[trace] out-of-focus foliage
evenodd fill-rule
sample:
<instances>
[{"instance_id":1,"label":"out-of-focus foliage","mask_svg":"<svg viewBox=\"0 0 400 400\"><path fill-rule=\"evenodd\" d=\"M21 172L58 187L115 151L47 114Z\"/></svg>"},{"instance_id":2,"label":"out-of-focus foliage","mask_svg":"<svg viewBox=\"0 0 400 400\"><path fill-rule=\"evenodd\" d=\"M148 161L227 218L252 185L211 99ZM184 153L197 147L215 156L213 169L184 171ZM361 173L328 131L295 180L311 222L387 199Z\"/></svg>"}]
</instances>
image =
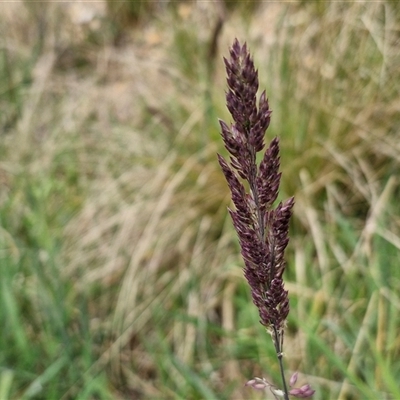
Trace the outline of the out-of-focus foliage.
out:
<instances>
[{"instance_id":1,"label":"out-of-focus foliage","mask_svg":"<svg viewBox=\"0 0 400 400\"><path fill-rule=\"evenodd\" d=\"M5 337L0 346L0 397L13 399L42 398L201 399L262 398L242 386L254 375L278 382L274 351L260 324L242 273L238 244L226 211L230 196L214 154L223 151L217 118L230 120L224 103L225 75L222 59L235 37L248 43L259 71L261 89L266 88L273 114L267 140L278 134L281 139L282 197L294 195L296 200L288 254L287 286L292 307L285 342L285 361L289 370L300 370L317 390L314 399L400 398L397 378L400 374L398 328L400 321L399 276L400 220L398 206L400 163L399 52L400 12L396 2L343 3L323 1L290 3L222 2L158 2L32 3L9 3L0 5L0 298L0 319Z\"/></svg>"}]
</instances>

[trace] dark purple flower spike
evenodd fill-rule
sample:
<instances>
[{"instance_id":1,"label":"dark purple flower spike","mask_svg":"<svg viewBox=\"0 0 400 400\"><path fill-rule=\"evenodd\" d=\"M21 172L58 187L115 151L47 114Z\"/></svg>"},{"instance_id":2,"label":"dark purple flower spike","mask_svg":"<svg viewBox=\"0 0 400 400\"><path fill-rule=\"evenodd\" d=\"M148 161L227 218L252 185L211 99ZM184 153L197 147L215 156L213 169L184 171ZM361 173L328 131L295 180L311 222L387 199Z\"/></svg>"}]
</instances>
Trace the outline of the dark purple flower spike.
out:
<instances>
[{"instance_id":1,"label":"dark purple flower spike","mask_svg":"<svg viewBox=\"0 0 400 400\"><path fill-rule=\"evenodd\" d=\"M271 334L280 365L284 389L284 399L288 399L289 394L284 376L282 363L284 327L289 310L288 292L284 289L283 274L285 268L284 251L289 241L288 230L294 199L290 198L274 207L274 203L278 197L281 174L279 170L280 164L278 137L273 139L264 153L261 162L257 164L257 154L265 149L264 138L265 132L269 125L271 112L264 90L260 96L257 107L258 75L245 43L242 47L236 38L231 49L229 60L224 58L227 74L228 90L226 94L227 107L231 114L234 122L229 126L220 119L221 133L226 148L230 156L229 163L222 156L218 155L219 162L228 184L235 209L229 211L240 241L241 253L245 262L244 274L250 286L253 300L259 311L260 322ZM258 377L250 386L260 388L263 384Z\"/></svg>"}]
</instances>

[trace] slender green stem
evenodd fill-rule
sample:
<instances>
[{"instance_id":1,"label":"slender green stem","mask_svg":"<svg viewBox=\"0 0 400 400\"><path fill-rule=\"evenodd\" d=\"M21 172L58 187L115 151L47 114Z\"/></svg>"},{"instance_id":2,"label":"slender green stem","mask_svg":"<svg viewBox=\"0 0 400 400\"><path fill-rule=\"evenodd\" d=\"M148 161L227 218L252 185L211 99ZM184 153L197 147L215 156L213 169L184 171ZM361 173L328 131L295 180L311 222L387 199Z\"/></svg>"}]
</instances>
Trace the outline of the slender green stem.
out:
<instances>
[{"instance_id":1,"label":"slender green stem","mask_svg":"<svg viewBox=\"0 0 400 400\"><path fill-rule=\"evenodd\" d=\"M289 400L288 388L287 385L284 372L283 361L283 332L279 332L276 328L277 327L273 326L273 336L274 334L273 340L275 347L279 364L281 376L283 387L284 396L284 400Z\"/></svg>"}]
</instances>

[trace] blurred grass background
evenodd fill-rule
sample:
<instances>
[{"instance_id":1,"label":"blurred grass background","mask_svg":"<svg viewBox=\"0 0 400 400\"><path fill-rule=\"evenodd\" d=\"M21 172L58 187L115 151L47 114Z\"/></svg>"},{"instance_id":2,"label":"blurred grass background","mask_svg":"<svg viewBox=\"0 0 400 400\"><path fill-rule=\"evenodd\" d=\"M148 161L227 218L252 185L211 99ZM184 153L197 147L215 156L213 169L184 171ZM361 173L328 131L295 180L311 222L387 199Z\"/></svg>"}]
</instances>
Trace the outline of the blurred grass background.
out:
<instances>
[{"instance_id":1,"label":"blurred grass background","mask_svg":"<svg viewBox=\"0 0 400 400\"><path fill-rule=\"evenodd\" d=\"M281 140L282 167L281 197L296 196L286 277L291 303L285 346L287 373L298 370L316 390L315 399L399 399L400 353L400 204L400 6L395 2L238 2L168 2L144 0L94 3L18 2L0 4L0 276L1 284L0 399L260 399L266 397L243 386L247 380L259 375L279 385L279 372L271 340L260 325L244 278L237 240L228 215L229 195L215 152L224 152L217 117L230 121L225 105L225 73L222 60L235 37L248 43L260 75L260 88L266 88L273 114L267 140L278 134Z\"/></svg>"}]
</instances>

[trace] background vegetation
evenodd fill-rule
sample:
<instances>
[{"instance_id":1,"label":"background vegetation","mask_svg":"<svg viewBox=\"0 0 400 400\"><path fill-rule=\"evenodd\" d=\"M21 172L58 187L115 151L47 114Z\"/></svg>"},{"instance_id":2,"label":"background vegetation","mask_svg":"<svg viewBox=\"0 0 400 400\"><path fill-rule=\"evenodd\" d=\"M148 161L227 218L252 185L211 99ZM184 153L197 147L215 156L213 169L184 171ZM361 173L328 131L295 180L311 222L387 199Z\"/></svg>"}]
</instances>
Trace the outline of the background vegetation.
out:
<instances>
[{"instance_id":1,"label":"background vegetation","mask_svg":"<svg viewBox=\"0 0 400 400\"><path fill-rule=\"evenodd\" d=\"M0 5L0 301L0 399L261 399L262 395L242 386L248 379L260 375L278 384L278 370L271 341L262 329L242 272L238 244L226 210L230 197L215 155L223 150L216 118L230 120L224 103L225 75L222 59L235 36L249 45L274 112L267 140L277 135L281 138L283 179L281 197L296 196L286 277L291 303L285 347L287 372L299 370L317 391L314 399L399 399L400 353L400 212L399 205L400 141L400 7L393 1L369 2L168 2L143 0L139 2L55 3L12 2Z\"/></svg>"}]
</instances>

